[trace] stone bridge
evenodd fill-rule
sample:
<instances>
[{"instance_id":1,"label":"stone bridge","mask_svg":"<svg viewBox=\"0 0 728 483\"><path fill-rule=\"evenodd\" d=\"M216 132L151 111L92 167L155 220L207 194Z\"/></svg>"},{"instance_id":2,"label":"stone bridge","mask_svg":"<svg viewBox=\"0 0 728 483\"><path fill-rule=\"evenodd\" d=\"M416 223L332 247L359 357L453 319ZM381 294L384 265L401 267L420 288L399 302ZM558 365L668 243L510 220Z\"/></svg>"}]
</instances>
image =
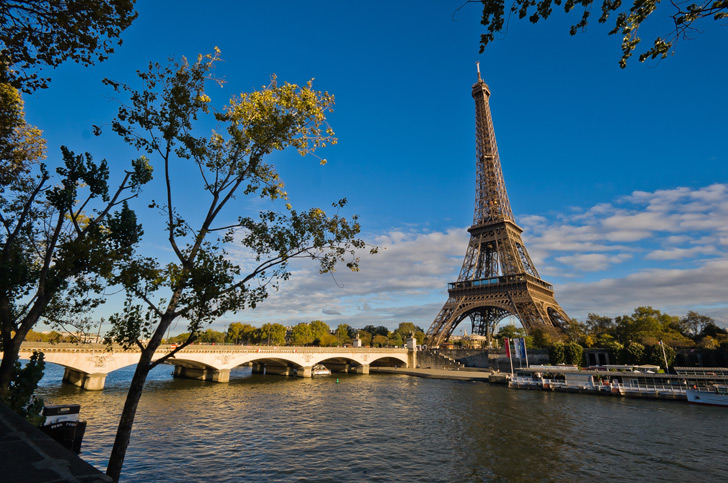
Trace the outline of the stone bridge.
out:
<instances>
[{"instance_id":1,"label":"stone bridge","mask_svg":"<svg viewBox=\"0 0 728 483\"><path fill-rule=\"evenodd\" d=\"M416 367L416 350L400 348L278 347L223 345L191 345L178 352L164 363L174 365L174 376L178 377L229 383L230 370L238 366L251 365L254 373L265 374L296 375L300 377L311 377L313 365L322 364L333 372L352 372L368 375L370 366L387 366ZM137 349L124 350L119 346L110 350L102 344L54 344L25 342L21 347L20 358L29 358L33 351L43 352L45 361L65 367L63 382L75 385L88 390L101 390L104 386L106 375L115 370L138 363L141 352ZM173 351L173 346L163 345L155 352L154 361Z\"/></svg>"}]
</instances>

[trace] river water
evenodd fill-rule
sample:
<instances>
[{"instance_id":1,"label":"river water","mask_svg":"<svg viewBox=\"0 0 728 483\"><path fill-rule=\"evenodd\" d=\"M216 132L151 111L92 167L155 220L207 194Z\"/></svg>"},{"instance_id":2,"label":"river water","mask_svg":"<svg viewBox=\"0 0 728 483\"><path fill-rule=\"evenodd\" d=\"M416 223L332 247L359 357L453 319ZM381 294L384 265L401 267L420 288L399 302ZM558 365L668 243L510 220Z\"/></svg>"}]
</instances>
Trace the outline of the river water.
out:
<instances>
[{"instance_id":1,"label":"river water","mask_svg":"<svg viewBox=\"0 0 728 483\"><path fill-rule=\"evenodd\" d=\"M509 389L487 383L424 379L400 375L336 375L312 379L254 375L247 369L233 370L229 384L171 378L171 366L160 366L151 373L139 409L121 481L157 482L318 481L607 481L725 481L728 476L728 408L700 407L681 402L644 400ZM80 456L104 471L133 368L126 368L109 374L104 391L92 392L61 384L63 369L49 363L39 391L48 404L81 403L81 417L89 422Z\"/></svg>"}]
</instances>

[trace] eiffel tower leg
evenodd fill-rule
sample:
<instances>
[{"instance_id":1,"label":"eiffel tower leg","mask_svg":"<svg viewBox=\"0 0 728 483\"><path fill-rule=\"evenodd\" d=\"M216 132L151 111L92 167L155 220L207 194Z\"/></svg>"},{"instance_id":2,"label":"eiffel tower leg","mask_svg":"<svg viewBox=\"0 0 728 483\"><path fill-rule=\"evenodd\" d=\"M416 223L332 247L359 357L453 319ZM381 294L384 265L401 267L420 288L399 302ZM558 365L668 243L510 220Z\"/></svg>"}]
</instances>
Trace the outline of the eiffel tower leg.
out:
<instances>
[{"instance_id":1,"label":"eiffel tower leg","mask_svg":"<svg viewBox=\"0 0 728 483\"><path fill-rule=\"evenodd\" d=\"M426 334L426 342L429 347L436 347L448 340L451 334L462 318L462 316L455 316L465 300L463 298L450 297L441 310L435 320Z\"/></svg>"}]
</instances>

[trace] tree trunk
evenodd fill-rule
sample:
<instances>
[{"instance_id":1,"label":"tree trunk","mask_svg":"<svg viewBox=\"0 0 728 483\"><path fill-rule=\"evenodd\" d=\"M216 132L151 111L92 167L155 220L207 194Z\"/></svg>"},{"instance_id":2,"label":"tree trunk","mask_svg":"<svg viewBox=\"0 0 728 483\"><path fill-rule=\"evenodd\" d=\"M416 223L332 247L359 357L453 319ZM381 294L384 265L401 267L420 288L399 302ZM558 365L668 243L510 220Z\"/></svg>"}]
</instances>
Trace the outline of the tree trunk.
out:
<instances>
[{"instance_id":1,"label":"tree trunk","mask_svg":"<svg viewBox=\"0 0 728 483\"><path fill-rule=\"evenodd\" d=\"M123 410L121 416L114 443L107 468L107 475L118 483L120 476L129 442L138 405L143 392L147 376L152 367L152 359L161 342L163 335L175 317L165 314L162 318L159 325L146 347L142 352L131 382Z\"/></svg>"},{"instance_id":2,"label":"tree trunk","mask_svg":"<svg viewBox=\"0 0 728 483\"><path fill-rule=\"evenodd\" d=\"M0 401L6 400L9 394L9 387L13 378L15 362L18 360L20 347L21 347L22 341L16 333L16 338L8 338L3 340L3 354L2 361L0 364Z\"/></svg>"},{"instance_id":3,"label":"tree trunk","mask_svg":"<svg viewBox=\"0 0 728 483\"><path fill-rule=\"evenodd\" d=\"M138 404L142 395L146 379L150 370L150 364L154 349L150 351L148 346L142 354L133 376L121 416L114 443L107 468L107 475L112 478L117 483L119 480L130 438Z\"/></svg>"}]
</instances>

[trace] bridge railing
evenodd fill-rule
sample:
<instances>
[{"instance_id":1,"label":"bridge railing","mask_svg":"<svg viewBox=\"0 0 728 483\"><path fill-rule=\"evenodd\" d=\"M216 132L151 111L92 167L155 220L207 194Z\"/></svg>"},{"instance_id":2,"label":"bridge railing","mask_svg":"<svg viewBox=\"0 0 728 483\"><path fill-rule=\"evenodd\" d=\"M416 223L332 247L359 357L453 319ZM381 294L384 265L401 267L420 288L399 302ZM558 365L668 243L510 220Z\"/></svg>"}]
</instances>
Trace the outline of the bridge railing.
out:
<instances>
[{"instance_id":1,"label":"bridge railing","mask_svg":"<svg viewBox=\"0 0 728 483\"><path fill-rule=\"evenodd\" d=\"M398 353L407 352L406 348L364 348L342 347L316 347L294 346L252 346L230 345L189 345L179 352L184 353L193 353L197 352L212 353L232 352L247 353L332 353L385 352ZM108 352L108 346L101 344L84 344L62 343L55 344L39 342L26 343L21 346L21 351L29 352L35 350L45 352ZM112 351L136 353L141 352L139 348L134 347L126 350L116 345L112 347ZM161 352L168 352L174 349L174 345L161 345L157 350Z\"/></svg>"}]
</instances>

